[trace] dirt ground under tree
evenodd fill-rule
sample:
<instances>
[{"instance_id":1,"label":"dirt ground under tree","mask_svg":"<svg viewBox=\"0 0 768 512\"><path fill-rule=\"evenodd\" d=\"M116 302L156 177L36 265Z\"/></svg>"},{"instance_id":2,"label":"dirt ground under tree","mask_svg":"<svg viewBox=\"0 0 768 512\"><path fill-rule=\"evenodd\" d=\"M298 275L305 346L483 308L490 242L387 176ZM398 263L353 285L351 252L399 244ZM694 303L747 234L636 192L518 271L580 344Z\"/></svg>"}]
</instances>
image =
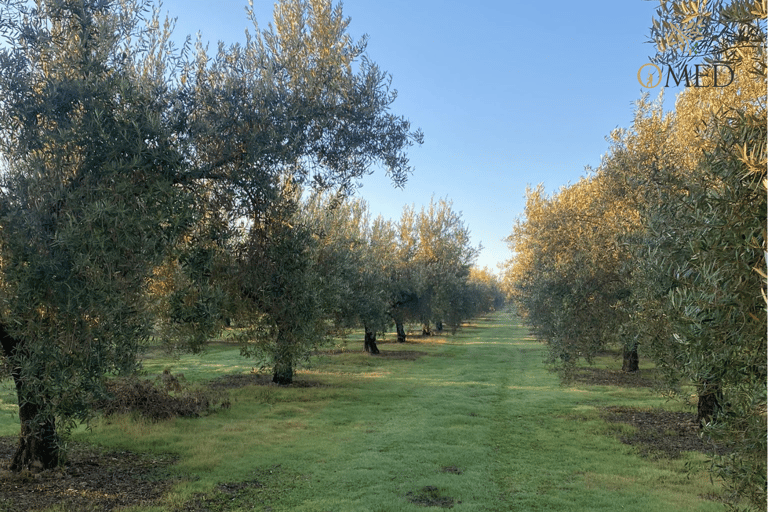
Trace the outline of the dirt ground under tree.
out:
<instances>
[{"instance_id":1,"label":"dirt ground under tree","mask_svg":"<svg viewBox=\"0 0 768 512\"><path fill-rule=\"evenodd\" d=\"M109 511L133 505L150 505L157 502L175 482L167 468L176 461L172 456L152 456L125 451L121 452L107 452L82 444L68 445L67 460L59 469L33 474L29 472L12 473L6 469L19 440L14 437L0 437L0 510L11 512L28 512L56 505L64 506L68 510L83 512Z\"/></svg>"}]
</instances>

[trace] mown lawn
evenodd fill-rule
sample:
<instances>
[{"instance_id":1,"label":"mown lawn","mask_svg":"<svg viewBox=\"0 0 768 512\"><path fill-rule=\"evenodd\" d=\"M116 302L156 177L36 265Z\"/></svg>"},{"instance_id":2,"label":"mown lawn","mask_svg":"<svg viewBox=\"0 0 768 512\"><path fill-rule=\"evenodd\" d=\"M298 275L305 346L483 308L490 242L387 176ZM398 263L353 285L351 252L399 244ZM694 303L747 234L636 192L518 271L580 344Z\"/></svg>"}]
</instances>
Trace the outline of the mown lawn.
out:
<instances>
[{"instance_id":1,"label":"mown lawn","mask_svg":"<svg viewBox=\"0 0 768 512\"><path fill-rule=\"evenodd\" d=\"M723 510L723 505L706 497L718 494L707 475L704 454L686 453L678 459L640 455L636 447L621 443L618 435L631 433L634 427L606 423L602 411L609 406L680 409L682 405L668 401L651 388L580 384L564 385L543 363L544 351L509 314L499 313L470 324L456 334L417 339L404 345L391 341L380 344L382 357L368 356L357 341L320 353L309 367L299 372L296 386L251 385L228 388L231 406L201 418L153 423L126 416L100 420L90 429L76 431L72 441L96 444L110 450L175 455L179 460L162 474L176 479L172 489L156 506L126 509L138 511L422 511L427 507L469 511L694 511ZM199 385L223 375L251 374L252 362L240 357L237 347L217 343L205 355L173 359L156 352L144 365L149 376L168 369ZM11 436L18 428L8 411L12 397L6 380L0 390L0 433ZM686 472L686 462L696 471Z\"/></svg>"}]
</instances>

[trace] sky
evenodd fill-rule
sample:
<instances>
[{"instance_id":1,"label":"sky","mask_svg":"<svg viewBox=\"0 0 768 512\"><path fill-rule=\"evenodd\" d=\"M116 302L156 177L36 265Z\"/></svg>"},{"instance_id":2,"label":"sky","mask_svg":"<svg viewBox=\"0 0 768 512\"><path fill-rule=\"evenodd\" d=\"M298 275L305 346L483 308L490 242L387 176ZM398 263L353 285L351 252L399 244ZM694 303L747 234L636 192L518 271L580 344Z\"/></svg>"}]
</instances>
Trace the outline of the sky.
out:
<instances>
[{"instance_id":1,"label":"sky","mask_svg":"<svg viewBox=\"0 0 768 512\"><path fill-rule=\"evenodd\" d=\"M398 96L390 111L410 120L412 127L424 131L425 143L408 151L414 171L403 189L394 188L381 167L364 180L358 194L367 201L373 214L397 221L405 205L426 206L432 198L450 200L472 234L473 246L483 245L476 265L498 272L497 265L513 256L504 240L511 232L516 220L524 214L526 188L542 184L549 193L580 180L587 166L597 167L609 147L605 139L614 128L631 126L635 102L647 91L654 99L662 88L646 89L638 80L638 71L656 51L647 39L658 2L645 0L605 0L532 2L528 0L348 0L342 3L344 15L350 18L349 33L355 39L368 34L367 56L390 74ZM177 20L176 35L198 34L215 50L218 40L228 44L245 41L245 29L253 29L244 12L247 0L164 0L162 9ZM272 20L273 0L254 0L254 10L261 29ZM663 93L669 102L679 90L670 88Z\"/></svg>"}]
</instances>

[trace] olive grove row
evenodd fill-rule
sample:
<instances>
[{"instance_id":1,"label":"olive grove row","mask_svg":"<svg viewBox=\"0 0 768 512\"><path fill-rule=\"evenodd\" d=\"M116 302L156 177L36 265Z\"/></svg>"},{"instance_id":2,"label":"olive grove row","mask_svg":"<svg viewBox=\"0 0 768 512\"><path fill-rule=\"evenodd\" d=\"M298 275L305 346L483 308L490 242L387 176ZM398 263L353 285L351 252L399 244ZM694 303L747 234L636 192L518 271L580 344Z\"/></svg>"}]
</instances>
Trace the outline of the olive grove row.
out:
<instances>
[{"instance_id":1,"label":"olive grove row","mask_svg":"<svg viewBox=\"0 0 768 512\"><path fill-rule=\"evenodd\" d=\"M93 404L104 395L104 376L135 371L141 344L154 337L193 351L230 324L241 338L244 355L259 356L280 384L291 381L295 364L332 330L358 325L365 328L367 350L376 353L375 334L393 321L401 332L404 321L455 326L478 306L477 296L494 293L488 274L471 270L476 249L470 246L466 227L447 201L432 202L426 210L406 209L399 223L369 218L364 202L351 200L361 177L383 167L395 186L403 186L410 172L407 149L422 142L422 133L390 110L396 95L389 76L365 55L365 40L351 40L341 8L328 0L282 0L276 3L273 23L264 31L255 23L244 44L221 45L212 53L201 40L174 46L172 20L164 20L151 0L1 0L0 5L0 283L0 333L4 366L16 383L21 433L11 470L46 469L58 464L61 433L92 414Z\"/></svg>"},{"instance_id":2,"label":"olive grove row","mask_svg":"<svg viewBox=\"0 0 768 512\"><path fill-rule=\"evenodd\" d=\"M684 64L680 35L698 27L692 37L705 51L701 58L730 63L735 79L726 87L689 87L678 95L673 112L664 112L663 103L639 100L633 125L610 134L610 149L599 167L585 178L548 196L541 187L528 190L526 212L507 241L516 255L507 264L505 284L512 301L539 338L548 344L551 360L566 370L580 358L590 359L608 345L623 347L625 371L637 371L640 356L651 359L663 374L671 391L686 383L695 387L703 433L725 448L727 455L713 458L712 471L725 480L734 496L763 510L766 501L766 63L766 2L737 1L700 3L692 2L662 2L653 30L660 61Z\"/></svg>"}]
</instances>

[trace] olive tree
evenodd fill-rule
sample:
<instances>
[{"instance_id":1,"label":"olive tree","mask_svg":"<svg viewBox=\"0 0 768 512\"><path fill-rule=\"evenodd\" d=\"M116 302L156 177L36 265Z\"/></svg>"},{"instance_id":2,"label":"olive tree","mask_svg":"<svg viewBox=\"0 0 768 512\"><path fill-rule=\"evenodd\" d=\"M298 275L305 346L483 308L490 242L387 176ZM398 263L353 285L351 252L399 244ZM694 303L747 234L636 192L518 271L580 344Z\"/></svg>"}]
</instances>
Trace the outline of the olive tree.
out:
<instances>
[{"instance_id":1,"label":"olive tree","mask_svg":"<svg viewBox=\"0 0 768 512\"><path fill-rule=\"evenodd\" d=\"M765 77L766 67L764 59L753 60L749 55L755 52L763 52L766 44L766 3L759 0L713 0L697 1L675 0L660 0L651 28L650 39L657 51L654 60L659 63L671 65L684 65L695 58L703 58L708 64L727 62L733 65L741 65L746 59L754 66L753 71Z\"/></svg>"},{"instance_id":2,"label":"olive tree","mask_svg":"<svg viewBox=\"0 0 768 512\"><path fill-rule=\"evenodd\" d=\"M295 367L302 358L307 356L310 349L323 341L327 332L325 324L327 301L323 300L328 290L324 283L317 264L318 246L310 226L295 221L295 215L280 218L274 217L260 229L251 229L246 243L236 254L234 270L238 309L235 318L239 326L244 326L247 337L242 339L241 352L244 356L255 357L271 368L274 382L280 384L292 384Z\"/></svg>"},{"instance_id":3,"label":"olive tree","mask_svg":"<svg viewBox=\"0 0 768 512\"><path fill-rule=\"evenodd\" d=\"M471 246L470 231L461 217L461 213L454 210L451 200L443 199L436 201L432 198L428 206L422 207L416 218L415 228L419 246L413 259L418 276L419 311L423 334L430 334L432 322L440 331L446 322L454 331L466 317L461 299L466 289L470 269L481 249Z\"/></svg>"},{"instance_id":4,"label":"olive tree","mask_svg":"<svg viewBox=\"0 0 768 512\"><path fill-rule=\"evenodd\" d=\"M424 335L430 335L432 323L440 329L444 321L455 329L464 317L461 298L466 287L470 269L479 251L471 245L470 233L459 212L454 211L451 203L448 199L435 200L431 199L429 205L423 207L417 212L414 206L405 206L396 229L395 262L392 268L392 283L390 299L392 316L395 321L398 334L398 341L405 341L404 321L420 322Z\"/></svg>"},{"instance_id":5,"label":"olive tree","mask_svg":"<svg viewBox=\"0 0 768 512\"><path fill-rule=\"evenodd\" d=\"M661 166L650 183L648 168L641 166L634 170L636 183L642 183L645 207L642 211L645 230L630 242L635 254L633 301L634 307L628 327L637 332L646 354L655 360L670 384L691 383L698 397L697 416L704 433L727 447L727 456L714 458L713 467L737 496L746 497L757 503L765 502L765 387L766 383L765 288L765 139L764 115L731 109L729 116L711 120L705 133L708 149L701 153L693 169L677 169L673 160Z\"/></svg>"},{"instance_id":6,"label":"olive tree","mask_svg":"<svg viewBox=\"0 0 768 512\"><path fill-rule=\"evenodd\" d=\"M11 470L50 468L58 463L58 434L76 420L87 418L93 401L102 394L101 379L107 373L133 370L137 344L148 335L152 320L147 313L144 289L148 273L158 263L164 249L193 219L189 195L175 184L183 158L173 133L174 111L164 91L170 87L166 73L173 71L172 62L166 59L169 31L144 32L140 19L145 5L129 0L118 2L92 1L22 2L6 1L0 4L1 31L7 43L0 51L0 153L2 157L0 205L0 338L17 390L21 428L20 442L11 464Z\"/></svg>"},{"instance_id":7,"label":"olive tree","mask_svg":"<svg viewBox=\"0 0 768 512\"><path fill-rule=\"evenodd\" d=\"M670 295L677 341L684 346L678 364L683 363L684 373L697 383L699 398L698 417L704 424L704 432L729 448L729 455L715 460L713 467L737 496L749 498L755 506L762 506L766 499L766 379L768 375L765 364L766 344L765 261L766 241L766 137L765 115L755 116L742 113L735 113L714 128L717 146L701 162L702 179L679 212L689 227L691 257L676 269L677 281Z\"/></svg>"},{"instance_id":8,"label":"olive tree","mask_svg":"<svg viewBox=\"0 0 768 512\"><path fill-rule=\"evenodd\" d=\"M516 257L508 262L506 277L512 299L525 321L539 338L548 344L551 362L569 369L580 357L589 360L599 351L612 344L624 345L620 327L626 320L626 313L621 304L629 294L629 277L624 267L630 255L619 238L637 224L637 215L626 201L624 188L615 186L615 181L598 172L558 191L547 198L542 187L528 190L525 216L517 221L511 236L507 240ZM636 358L630 345L624 367L629 371L636 371Z\"/></svg>"},{"instance_id":9,"label":"olive tree","mask_svg":"<svg viewBox=\"0 0 768 512\"><path fill-rule=\"evenodd\" d=\"M765 1L737 0L713 0L705 3L668 0L661 2L651 33L659 62L674 63L701 56L709 63L726 62L734 72L733 84L719 89L691 88L684 91L676 106L676 133L684 135L671 142L688 155L688 175L675 188L685 190L678 201L649 210L648 225L665 239L664 245L650 255L649 275L666 288L666 301L656 301L658 312L667 344L656 343L664 357L658 358L659 364L692 380L699 396L698 413L704 432L730 448L727 456L713 458L713 468L736 498L762 511L766 502L766 370L765 366L766 282L766 181L766 71L765 50L768 14ZM653 302L638 302L646 311ZM675 165L658 166L663 172Z\"/></svg>"},{"instance_id":10,"label":"olive tree","mask_svg":"<svg viewBox=\"0 0 768 512\"><path fill-rule=\"evenodd\" d=\"M364 327L364 349L371 354L379 354L376 342L377 333L385 331L390 322L388 301L389 279L388 269L391 265L392 257L387 243L382 240L384 223L382 217L372 220L365 200L353 197L340 202L333 196L311 198L301 210L312 219L317 241L320 246L318 254L318 265L323 276L323 286L330 289L327 293L328 315L337 328Z\"/></svg>"},{"instance_id":11,"label":"olive tree","mask_svg":"<svg viewBox=\"0 0 768 512\"><path fill-rule=\"evenodd\" d=\"M501 310L505 301L499 277L495 274L487 267L479 268L474 266L470 269L467 290L463 297L463 311L468 319L479 315Z\"/></svg>"},{"instance_id":12,"label":"olive tree","mask_svg":"<svg viewBox=\"0 0 768 512\"><path fill-rule=\"evenodd\" d=\"M390 312L396 328L398 342L403 343L407 341L406 322L420 322L423 305L420 294L422 287L421 274L418 270L416 262L420 242L417 229L417 213L414 205L405 205L399 221L381 234L388 234L393 248L394 260L389 271L391 284L390 289Z\"/></svg>"},{"instance_id":13,"label":"olive tree","mask_svg":"<svg viewBox=\"0 0 768 512\"><path fill-rule=\"evenodd\" d=\"M0 5L0 32L6 41L0 53L0 150L3 160L0 193L0 339L15 380L20 408L21 438L11 469L55 466L58 458L58 434L75 420L86 419L106 373L130 371L135 365L136 346L149 335L153 322L146 289L153 272L175 258L189 279L188 293L201 295L194 282L210 283L214 275L231 275L221 286L223 307L245 302L257 310L250 315L264 343L272 344L281 379L289 381L294 357L304 339L286 308L302 307L300 302L287 302L284 284L299 294L312 285L313 275L304 273L310 256L301 249L308 234L288 221L298 199L291 187L309 183L316 187L352 191L358 178L382 164L396 184L403 184L410 170L405 150L421 140L421 132L411 130L408 121L388 112L395 95L388 76L365 57L365 40L353 42L346 33L348 21L330 1L285 0L276 5L274 25L248 36L244 45L220 46L213 57L199 40L196 51L176 50L171 43L172 21L163 23L149 0L4 0ZM212 331L215 308L176 308L182 321ZM242 220L245 230L232 229Z\"/></svg>"},{"instance_id":14,"label":"olive tree","mask_svg":"<svg viewBox=\"0 0 768 512\"><path fill-rule=\"evenodd\" d=\"M187 80L196 85L192 125L203 128L194 132L203 157L201 170L215 166L219 171L206 174L210 180L224 184L213 188L217 203L226 205L247 220L246 232L232 250L236 255L235 285L244 300L255 308L254 315L275 310L266 298L279 298L271 292L252 302L264 283L285 280L281 265L296 256L294 242L285 245L286 254L275 253L278 234L297 233L289 218L298 206L299 195L285 194L282 183L319 190L334 189L341 197L354 191L360 177L383 165L395 184L404 184L410 170L405 150L422 139L420 131L411 131L409 122L388 111L397 94L390 89L390 78L365 56L366 40L352 41L346 31L349 20L328 1L285 0L276 6L274 21L268 29L249 36L243 46L222 47L210 62L198 44L198 65ZM257 343L290 344L292 348L279 348L280 360L275 360L274 381L286 384L292 381L292 358L314 341L303 336L282 336L296 326L277 323L273 329L257 329ZM297 302L293 315L311 315L300 322L306 325L315 324L314 308L302 308ZM270 275L264 273L263 261L281 262Z\"/></svg>"}]
</instances>

